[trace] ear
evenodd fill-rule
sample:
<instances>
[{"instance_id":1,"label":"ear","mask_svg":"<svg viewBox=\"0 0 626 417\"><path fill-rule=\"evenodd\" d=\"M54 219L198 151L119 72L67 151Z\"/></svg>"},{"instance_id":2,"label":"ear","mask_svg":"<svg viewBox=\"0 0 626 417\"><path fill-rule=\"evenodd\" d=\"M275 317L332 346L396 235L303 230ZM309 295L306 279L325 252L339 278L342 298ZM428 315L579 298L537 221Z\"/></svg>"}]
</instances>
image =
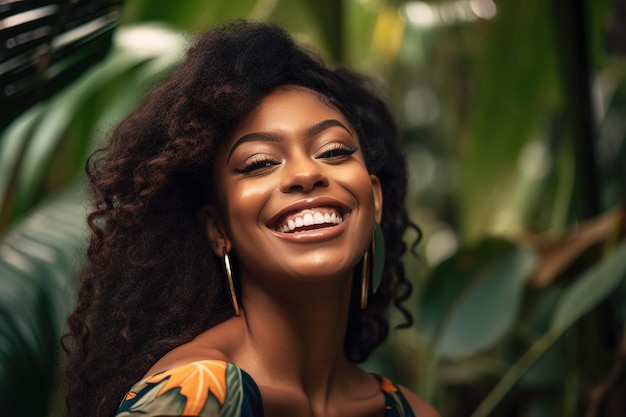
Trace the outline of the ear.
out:
<instances>
[{"instance_id":1,"label":"ear","mask_svg":"<svg viewBox=\"0 0 626 417\"><path fill-rule=\"evenodd\" d=\"M370 175L374 199L374 203L376 223L377 221L379 224L382 218L383 202L383 198L382 187L379 178L375 175Z\"/></svg>"},{"instance_id":2,"label":"ear","mask_svg":"<svg viewBox=\"0 0 626 417\"><path fill-rule=\"evenodd\" d=\"M202 207L200 211L200 217L205 226L208 237L214 252L218 257L222 257L224 249L225 247L227 254L232 248L231 243L226 234L224 225L216 205L209 204Z\"/></svg>"}]
</instances>

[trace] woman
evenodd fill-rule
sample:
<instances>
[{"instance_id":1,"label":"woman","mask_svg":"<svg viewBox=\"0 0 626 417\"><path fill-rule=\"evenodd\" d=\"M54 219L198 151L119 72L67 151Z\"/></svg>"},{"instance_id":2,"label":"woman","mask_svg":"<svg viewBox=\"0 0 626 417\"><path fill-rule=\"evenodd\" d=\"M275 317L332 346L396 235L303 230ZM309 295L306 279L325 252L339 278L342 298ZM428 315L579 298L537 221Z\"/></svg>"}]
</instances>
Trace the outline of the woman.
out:
<instances>
[{"instance_id":1,"label":"woman","mask_svg":"<svg viewBox=\"0 0 626 417\"><path fill-rule=\"evenodd\" d=\"M391 303L401 310L410 325L410 315L400 305L411 293L399 257L406 251L401 236L412 227L403 206L406 184L404 161L394 143L394 126L386 106L368 89L366 80L344 69L332 70L297 45L284 31L271 25L240 22L213 29L199 38L180 67L113 131L107 148L93 156L88 170L96 205L88 220L93 232L75 311L69 318L69 332L64 341L68 356L68 407L70 416L182 416L437 416L436 412L420 398L382 377L366 373L355 366L385 340L389 327L386 312Z\"/></svg>"}]
</instances>

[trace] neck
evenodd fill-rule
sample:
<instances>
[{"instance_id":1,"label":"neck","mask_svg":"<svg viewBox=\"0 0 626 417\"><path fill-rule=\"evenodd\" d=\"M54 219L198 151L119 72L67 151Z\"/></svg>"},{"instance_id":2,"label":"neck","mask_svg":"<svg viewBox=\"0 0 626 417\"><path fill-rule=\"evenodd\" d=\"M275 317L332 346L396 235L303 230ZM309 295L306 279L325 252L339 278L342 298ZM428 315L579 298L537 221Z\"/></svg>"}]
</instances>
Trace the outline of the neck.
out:
<instances>
[{"instance_id":1,"label":"neck","mask_svg":"<svg viewBox=\"0 0 626 417\"><path fill-rule=\"evenodd\" d=\"M240 351L240 362L257 374L255 378L270 385L297 388L308 394L309 398L319 396L326 397L333 384L337 384L340 376L345 375L347 367L351 366L344 354L344 342L347 325L351 286L351 276L344 279L311 283L280 283L280 292L274 288L271 292L249 281L242 289L242 322L246 326L244 339Z\"/></svg>"}]
</instances>

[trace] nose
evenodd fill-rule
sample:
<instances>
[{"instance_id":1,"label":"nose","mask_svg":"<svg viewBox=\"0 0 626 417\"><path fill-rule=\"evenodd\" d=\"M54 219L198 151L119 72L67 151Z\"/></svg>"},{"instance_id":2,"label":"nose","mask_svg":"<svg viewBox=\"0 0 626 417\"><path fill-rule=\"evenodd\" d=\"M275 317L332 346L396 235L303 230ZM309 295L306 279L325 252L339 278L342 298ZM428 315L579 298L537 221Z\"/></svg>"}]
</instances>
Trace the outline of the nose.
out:
<instances>
[{"instance_id":1,"label":"nose","mask_svg":"<svg viewBox=\"0 0 626 417\"><path fill-rule=\"evenodd\" d=\"M307 155L297 158L291 158L285 164L283 171L284 175L281 181L280 190L285 193L294 192L303 192L305 193L313 191L317 187L328 187L328 179L319 163Z\"/></svg>"}]
</instances>

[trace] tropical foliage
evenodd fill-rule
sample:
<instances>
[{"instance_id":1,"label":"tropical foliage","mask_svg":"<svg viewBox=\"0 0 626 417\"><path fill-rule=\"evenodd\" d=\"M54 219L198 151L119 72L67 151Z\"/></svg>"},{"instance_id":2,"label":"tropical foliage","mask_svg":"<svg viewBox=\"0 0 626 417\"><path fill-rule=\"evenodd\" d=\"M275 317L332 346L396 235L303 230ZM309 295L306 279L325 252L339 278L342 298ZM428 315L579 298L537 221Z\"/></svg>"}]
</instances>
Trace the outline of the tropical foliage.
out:
<instances>
[{"instance_id":1,"label":"tropical foliage","mask_svg":"<svg viewBox=\"0 0 626 417\"><path fill-rule=\"evenodd\" d=\"M389 93L388 100L398 120L410 170L409 209L425 234L415 257L405 259L417 290L410 305L417 319L415 328L396 332L364 367L390 376L416 390L448 416L619 416L626 407L622 394L626 388L626 246L624 242L626 186L626 73L624 64L623 1L604 0L540 1L443 0L426 2L395 0L276 0L152 2L137 0L125 3L110 51L100 62L67 79L66 83L5 122L0 138L0 407L10 415L62 415L59 339L72 299L73 280L80 265L85 239L82 166L106 130L129 110L141 94L177 61L189 35L218 22L235 18L271 19L280 23L301 39L320 47L331 62L342 62L374 74ZM0 20L6 16L6 6L0 3Z\"/></svg>"}]
</instances>

